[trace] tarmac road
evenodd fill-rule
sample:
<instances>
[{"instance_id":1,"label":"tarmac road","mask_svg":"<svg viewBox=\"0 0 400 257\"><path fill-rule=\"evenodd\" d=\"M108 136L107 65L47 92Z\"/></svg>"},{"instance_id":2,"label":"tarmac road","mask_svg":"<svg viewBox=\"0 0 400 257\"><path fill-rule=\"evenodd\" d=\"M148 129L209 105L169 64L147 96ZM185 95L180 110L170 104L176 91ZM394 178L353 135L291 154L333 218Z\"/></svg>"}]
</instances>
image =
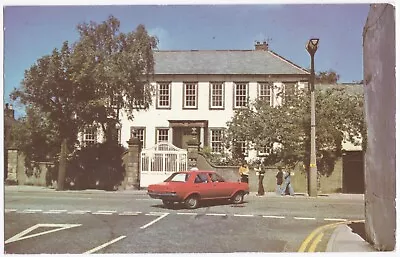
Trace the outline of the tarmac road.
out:
<instances>
[{"instance_id":1,"label":"tarmac road","mask_svg":"<svg viewBox=\"0 0 400 257\"><path fill-rule=\"evenodd\" d=\"M63 192L47 191L43 192L5 191L5 252L10 253L178 253L247 252L297 252L311 232L322 226L346 220L363 220L363 199L359 197L324 197L315 199L304 197L264 197L247 196L245 204L235 205L223 203L208 203L196 210L187 210L178 205L171 209L164 208L159 200L151 199L142 192L128 194L119 192ZM315 245L314 251L324 251L333 228L325 231L324 235Z\"/></svg>"}]
</instances>

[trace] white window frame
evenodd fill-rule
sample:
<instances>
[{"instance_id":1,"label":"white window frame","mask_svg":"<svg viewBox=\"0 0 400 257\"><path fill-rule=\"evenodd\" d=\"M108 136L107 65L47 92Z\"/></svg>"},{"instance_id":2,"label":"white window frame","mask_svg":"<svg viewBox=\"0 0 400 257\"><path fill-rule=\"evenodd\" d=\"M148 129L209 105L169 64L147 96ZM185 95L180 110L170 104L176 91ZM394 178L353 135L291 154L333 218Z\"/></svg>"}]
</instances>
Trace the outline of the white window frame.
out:
<instances>
[{"instance_id":1,"label":"white window frame","mask_svg":"<svg viewBox=\"0 0 400 257\"><path fill-rule=\"evenodd\" d=\"M133 134L135 130L136 134L136 135L140 142L141 142L142 148L145 148L146 146L145 142L146 136L146 127L135 126L131 126L130 134L130 138L133 138Z\"/></svg>"},{"instance_id":2,"label":"white window frame","mask_svg":"<svg viewBox=\"0 0 400 257\"><path fill-rule=\"evenodd\" d=\"M224 151L223 145L223 141L224 129L222 128L211 128L210 131L210 142L211 152L214 153L223 153ZM216 132L220 133L220 137L218 140L214 140L217 139L213 136L217 136L213 133L218 133ZM215 144L215 148L214 146ZM218 148L220 149L217 149Z\"/></svg>"},{"instance_id":3,"label":"white window frame","mask_svg":"<svg viewBox=\"0 0 400 257\"><path fill-rule=\"evenodd\" d=\"M196 82L184 82L183 87L183 108L186 109L197 109L198 105L198 83ZM194 104L192 105L188 105L188 103ZM190 92L190 94L187 93Z\"/></svg>"},{"instance_id":4,"label":"white window frame","mask_svg":"<svg viewBox=\"0 0 400 257\"><path fill-rule=\"evenodd\" d=\"M157 82L157 104L156 108L159 109L170 109L171 107L171 83L169 82ZM161 99L162 97L166 97L166 99ZM167 104L163 102L167 102L168 100L168 104ZM169 88L164 88L164 87L168 87Z\"/></svg>"},{"instance_id":5,"label":"white window frame","mask_svg":"<svg viewBox=\"0 0 400 257\"><path fill-rule=\"evenodd\" d=\"M247 108L248 106L249 86L248 82L234 82L234 84L233 91L234 89L233 96L233 105L234 109ZM238 102L243 103L243 105L239 105ZM237 94L239 90L241 94ZM245 92L245 94L242 93ZM238 98L239 96L240 98L240 99Z\"/></svg>"},{"instance_id":6,"label":"white window frame","mask_svg":"<svg viewBox=\"0 0 400 257\"><path fill-rule=\"evenodd\" d=\"M156 144L162 142L169 142L169 128L157 128L156 131ZM167 138L163 140L161 140L159 139L162 137Z\"/></svg>"},{"instance_id":7,"label":"white window frame","mask_svg":"<svg viewBox=\"0 0 400 257\"><path fill-rule=\"evenodd\" d=\"M224 109L225 105L225 86L224 82L210 82L209 105L211 110L212 109ZM214 104L218 102L220 102L220 105ZM214 94L217 93L219 94ZM221 99L216 99L219 98Z\"/></svg>"},{"instance_id":8,"label":"white window frame","mask_svg":"<svg viewBox=\"0 0 400 257\"><path fill-rule=\"evenodd\" d=\"M86 147L90 145L93 145L97 143L97 128L93 126L90 126L85 128L82 134L82 144L85 148Z\"/></svg>"},{"instance_id":9,"label":"white window frame","mask_svg":"<svg viewBox=\"0 0 400 257\"><path fill-rule=\"evenodd\" d=\"M270 106L273 106L273 101L274 89L273 91L274 86L272 82L259 82L258 85L258 97L260 100L268 102Z\"/></svg>"},{"instance_id":10,"label":"white window frame","mask_svg":"<svg viewBox=\"0 0 400 257\"><path fill-rule=\"evenodd\" d=\"M262 148L262 150L258 150L257 155L260 156L267 156L271 154L272 154L273 148L273 143L269 143L268 145Z\"/></svg>"}]
</instances>

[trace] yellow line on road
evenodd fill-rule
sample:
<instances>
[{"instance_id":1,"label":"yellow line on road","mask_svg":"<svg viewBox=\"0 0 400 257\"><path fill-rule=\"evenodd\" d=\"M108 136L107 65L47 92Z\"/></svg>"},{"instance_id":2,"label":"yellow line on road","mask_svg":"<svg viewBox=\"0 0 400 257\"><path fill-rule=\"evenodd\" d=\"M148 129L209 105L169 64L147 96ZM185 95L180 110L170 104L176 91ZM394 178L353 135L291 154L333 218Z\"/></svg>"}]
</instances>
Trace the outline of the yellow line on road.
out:
<instances>
[{"instance_id":1,"label":"yellow line on road","mask_svg":"<svg viewBox=\"0 0 400 257\"><path fill-rule=\"evenodd\" d=\"M338 225L348 223L346 222L336 222L338 223L329 224L319 227L313 231L311 233L303 242L300 247L298 251L299 252L305 252L305 250L312 239L319 233L325 229L336 226Z\"/></svg>"},{"instance_id":2,"label":"yellow line on road","mask_svg":"<svg viewBox=\"0 0 400 257\"><path fill-rule=\"evenodd\" d=\"M315 252L315 250L317 246L321 240L324 234L322 232L320 233L319 233L315 240L312 243L308 251L309 252Z\"/></svg>"},{"instance_id":3,"label":"yellow line on road","mask_svg":"<svg viewBox=\"0 0 400 257\"><path fill-rule=\"evenodd\" d=\"M305 250L308 246L311 240L319 233L325 230L330 228L335 227L341 224L347 224L360 222L364 222L366 220L355 220L353 221L345 221L329 224L317 228L313 231L312 231L310 235L306 237L306 238L301 245L298 251L299 252L305 252Z\"/></svg>"}]
</instances>

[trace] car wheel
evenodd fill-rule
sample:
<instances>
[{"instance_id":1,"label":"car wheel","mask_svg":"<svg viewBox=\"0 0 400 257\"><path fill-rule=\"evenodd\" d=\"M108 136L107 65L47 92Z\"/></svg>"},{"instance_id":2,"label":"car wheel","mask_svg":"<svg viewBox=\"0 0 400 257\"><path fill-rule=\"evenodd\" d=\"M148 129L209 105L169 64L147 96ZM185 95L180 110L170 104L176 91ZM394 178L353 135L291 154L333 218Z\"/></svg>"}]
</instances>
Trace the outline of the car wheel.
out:
<instances>
[{"instance_id":1,"label":"car wheel","mask_svg":"<svg viewBox=\"0 0 400 257\"><path fill-rule=\"evenodd\" d=\"M169 208L173 206L174 202L165 200L162 200L163 204L168 208Z\"/></svg>"},{"instance_id":2,"label":"car wheel","mask_svg":"<svg viewBox=\"0 0 400 257\"><path fill-rule=\"evenodd\" d=\"M187 208L192 209L196 209L198 207L199 203L199 197L195 195L192 195L190 196L186 199L184 203Z\"/></svg>"},{"instance_id":3,"label":"car wheel","mask_svg":"<svg viewBox=\"0 0 400 257\"><path fill-rule=\"evenodd\" d=\"M244 196L243 192L239 192L235 194L232 199L232 203L237 204L239 204L243 202Z\"/></svg>"}]
</instances>

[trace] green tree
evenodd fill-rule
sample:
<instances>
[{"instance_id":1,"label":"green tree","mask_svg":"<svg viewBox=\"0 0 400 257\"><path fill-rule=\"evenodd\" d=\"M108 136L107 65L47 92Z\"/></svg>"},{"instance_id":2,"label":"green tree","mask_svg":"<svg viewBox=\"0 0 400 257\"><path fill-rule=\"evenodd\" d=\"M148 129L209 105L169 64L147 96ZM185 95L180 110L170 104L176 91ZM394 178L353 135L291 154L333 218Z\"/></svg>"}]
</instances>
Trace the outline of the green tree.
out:
<instances>
[{"instance_id":1,"label":"green tree","mask_svg":"<svg viewBox=\"0 0 400 257\"><path fill-rule=\"evenodd\" d=\"M59 147L61 144L60 137L56 127L51 121L48 114L42 112L37 108L31 106L26 108L26 115L20 118L15 122L11 132L11 137L15 145L25 156L25 166L30 167L41 161L52 161L59 153ZM68 148L73 148L74 142L72 136L68 141Z\"/></svg>"},{"instance_id":2,"label":"green tree","mask_svg":"<svg viewBox=\"0 0 400 257\"><path fill-rule=\"evenodd\" d=\"M84 103L75 96L80 95L80 88L75 86L71 79L70 60L71 49L69 47L68 42L64 42L60 50L54 49L51 55L48 55L41 58L25 72L25 75L20 88L15 88L11 94L13 100L18 100L23 104L27 106L31 106L40 113L45 114L52 124L54 132L53 135L58 137L60 141L60 162L58 176L58 190L63 190L64 186L64 180L66 169L66 163L68 142L76 138L76 134L78 130L78 124L74 118L74 115ZM31 140L34 141L41 137L36 133Z\"/></svg>"},{"instance_id":3,"label":"green tree","mask_svg":"<svg viewBox=\"0 0 400 257\"><path fill-rule=\"evenodd\" d=\"M266 165L282 164L286 166L292 167L301 162L307 167L309 166L310 132L310 112L308 92L300 90L290 97L287 97L282 105L273 107L259 99L251 103L249 108L237 111L230 122L228 122L225 141L229 142L236 140L247 140L255 150L261 150L268 146L274 146L271 152L264 159ZM359 143L358 138L360 134L365 136L365 128L363 110L363 98L361 94L349 94L345 89L339 88L316 90L316 104L317 138L316 142L319 173L328 175L332 172L334 162L341 154L343 140L345 139L355 144Z\"/></svg>"},{"instance_id":4,"label":"green tree","mask_svg":"<svg viewBox=\"0 0 400 257\"><path fill-rule=\"evenodd\" d=\"M134 32L124 33L119 31L120 21L111 15L107 20L99 24L94 22L78 24L78 29L80 37L74 46L74 52L72 57L73 77L75 83L85 88L86 92L91 95L91 99L83 106L81 118L88 124L99 124L103 131L107 141L115 136L115 125L120 121L120 110L124 110L129 119L133 118L133 110L147 109L151 103L152 88L150 86L150 80L154 72L153 50L157 45L157 39L149 35L143 25L139 25Z\"/></svg>"},{"instance_id":5,"label":"green tree","mask_svg":"<svg viewBox=\"0 0 400 257\"><path fill-rule=\"evenodd\" d=\"M59 162L57 190L64 190L67 159L68 148L68 142L75 140L78 132L88 125L100 125L108 142L115 143L115 140L108 140L116 136L115 126L119 121L119 113L122 108L131 120L133 110L147 108L151 103L152 90L149 82L154 71L153 49L157 46L157 39L148 35L144 25L139 25L136 31L125 34L119 32L120 21L111 16L108 20L98 25L94 22L79 24L77 28L80 35L79 39L71 48L66 41L60 50L54 49L51 55L40 57L35 64L26 71L20 88L16 88L11 94L11 99L20 101L24 105L37 108L40 113L45 114L54 127L54 135L60 139L60 158Z\"/></svg>"},{"instance_id":6,"label":"green tree","mask_svg":"<svg viewBox=\"0 0 400 257\"><path fill-rule=\"evenodd\" d=\"M332 70L327 70L329 71L325 71L319 72L317 73L315 79L315 83L326 84L335 84L339 81L340 77L340 75L336 72Z\"/></svg>"}]
</instances>

